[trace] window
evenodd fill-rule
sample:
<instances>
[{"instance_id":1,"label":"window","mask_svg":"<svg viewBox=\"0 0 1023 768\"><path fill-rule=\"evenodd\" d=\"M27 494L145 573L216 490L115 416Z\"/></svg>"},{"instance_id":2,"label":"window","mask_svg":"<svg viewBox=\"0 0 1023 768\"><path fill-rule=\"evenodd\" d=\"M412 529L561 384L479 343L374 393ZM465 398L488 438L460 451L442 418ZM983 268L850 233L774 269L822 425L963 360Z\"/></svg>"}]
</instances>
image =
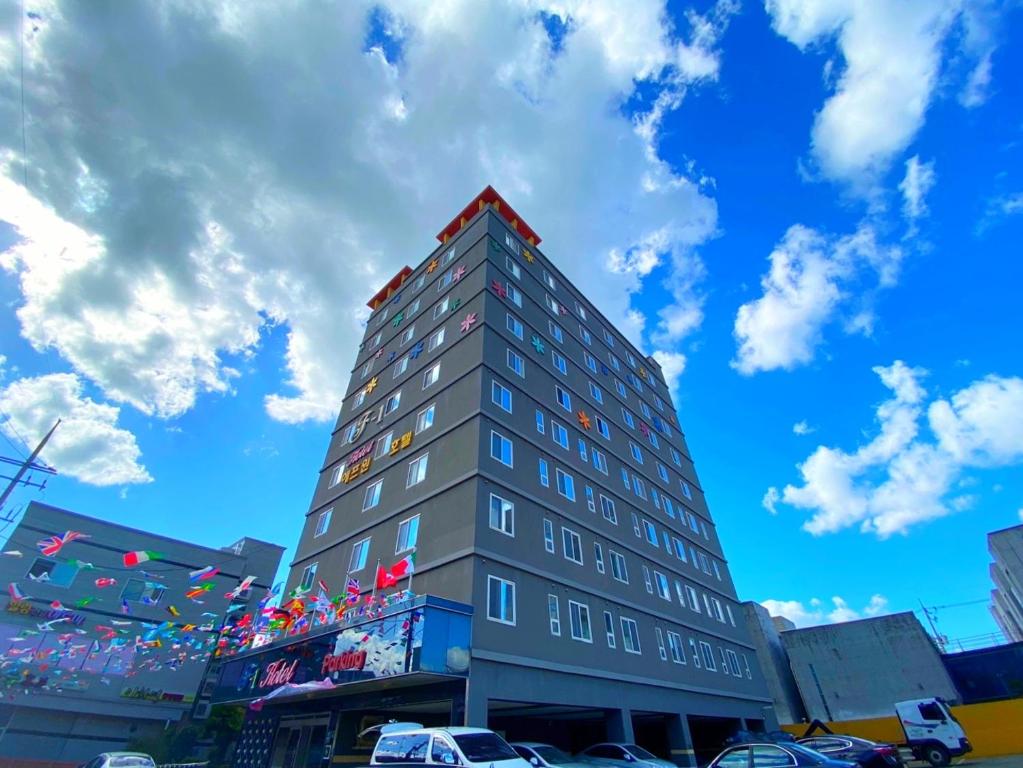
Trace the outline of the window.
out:
<instances>
[{"instance_id":1,"label":"window","mask_svg":"<svg viewBox=\"0 0 1023 768\"><path fill-rule=\"evenodd\" d=\"M630 351L626 350L626 357L628 361L630 366L634 368L636 367L636 361L634 357Z\"/></svg>"},{"instance_id":2,"label":"window","mask_svg":"<svg viewBox=\"0 0 1023 768\"><path fill-rule=\"evenodd\" d=\"M603 551L601 544L598 542L594 542L594 557L597 571L601 574L605 574L605 565Z\"/></svg>"},{"instance_id":3,"label":"window","mask_svg":"<svg viewBox=\"0 0 1023 768\"><path fill-rule=\"evenodd\" d=\"M514 335L521 340L524 332L522 322L516 317L508 312L506 320L507 329Z\"/></svg>"},{"instance_id":4,"label":"window","mask_svg":"<svg viewBox=\"0 0 1023 768\"><path fill-rule=\"evenodd\" d=\"M570 626L572 639L588 643L592 642L589 610L587 605L569 600L570 616Z\"/></svg>"},{"instance_id":5,"label":"window","mask_svg":"<svg viewBox=\"0 0 1023 768\"><path fill-rule=\"evenodd\" d=\"M357 409L365 402L366 396L366 391L367 390L363 389L356 393L353 405L353 409Z\"/></svg>"},{"instance_id":6,"label":"window","mask_svg":"<svg viewBox=\"0 0 1023 768\"><path fill-rule=\"evenodd\" d=\"M627 398L627 393L625 389L624 384L618 379L614 377L614 382L615 388L618 394L623 398Z\"/></svg>"},{"instance_id":7,"label":"window","mask_svg":"<svg viewBox=\"0 0 1023 768\"><path fill-rule=\"evenodd\" d=\"M726 621L720 600L715 597L711 597L711 604L714 609L714 615L721 623L725 623Z\"/></svg>"},{"instance_id":8,"label":"window","mask_svg":"<svg viewBox=\"0 0 1023 768\"><path fill-rule=\"evenodd\" d=\"M668 630L667 634L669 651L673 662L679 664L686 664L680 634Z\"/></svg>"},{"instance_id":9,"label":"window","mask_svg":"<svg viewBox=\"0 0 1023 768\"><path fill-rule=\"evenodd\" d=\"M543 522L544 542L546 551L552 554L555 552L555 547L552 521L548 518L544 518Z\"/></svg>"},{"instance_id":10,"label":"window","mask_svg":"<svg viewBox=\"0 0 1023 768\"><path fill-rule=\"evenodd\" d=\"M671 600L671 591L667 577L663 574L655 570L654 575L655 584L658 596L670 602Z\"/></svg>"},{"instance_id":11,"label":"window","mask_svg":"<svg viewBox=\"0 0 1023 768\"><path fill-rule=\"evenodd\" d=\"M603 611L605 633L608 647L613 649L616 648L616 636L614 627L612 614L608 611Z\"/></svg>"},{"instance_id":12,"label":"window","mask_svg":"<svg viewBox=\"0 0 1023 768\"><path fill-rule=\"evenodd\" d=\"M779 747L771 745L756 745L750 747L753 757L753 765L759 768L784 768L797 765L797 761L786 751Z\"/></svg>"},{"instance_id":13,"label":"window","mask_svg":"<svg viewBox=\"0 0 1023 768\"><path fill-rule=\"evenodd\" d=\"M633 474L633 490L636 496L646 499L646 495L645 482L637 475Z\"/></svg>"},{"instance_id":14,"label":"window","mask_svg":"<svg viewBox=\"0 0 1023 768\"><path fill-rule=\"evenodd\" d=\"M603 398L602 391L591 381L589 384L589 390L592 398L599 404L603 404Z\"/></svg>"},{"instance_id":15,"label":"window","mask_svg":"<svg viewBox=\"0 0 1023 768\"><path fill-rule=\"evenodd\" d=\"M371 537L367 537L353 544L348 571L352 573L360 570L366 566L368 559Z\"/></svg>"},{"instance_id":16,"label":"window","mask_svg":"<svg viewBox=\"0 0 1023 768\"><path fill-rule=\"evenodd\" d=\"M736 626L735 620L730 605L726 603L725 608L728 618L729 623L734 627Z\"/></svg>"},{"instance_id":17,"label":"window","mask_svg":"<svg viewBox=\"0 0 1023 768\"><path fill-rule=\"evenodd\" d=\"M641 653L640 643L637 623L632 618L620 617L623 639L623 646L626 652L637 654Z\"/></svg>"},{"instance_id":18,"label":"window","mask_svg":"<svg viewBox=\"0 0 1023 768\"><path fill-rule=\"evenodd\" d=\"M670 518L674 519L676 516L671 498L664 494L663 499L664 507L667 514Z\"/></svg>"},{"instance_id":19,"label":"window","mask_svg":"<svg viewBox=\"0 0 1023 768\"><path fill-rule=\"evenodd\" d=\"M697 647L696 642L693 638L689 638L689 643L694 664L695 668L702 668L702 665Z\"/></svg>"},{"instance_id":20,"label":"window","mask_svg":"<svg viewBox=\"0 0 1023 768\"><path fill-rule=\"evenodd\" d=\"M457 754L447 740L442 737L435 735L433 739L430 756L433 764L442 764L453 765L458 763ZM411 757L407 758L403 754L398 759L400 760L411 759Z\"/></svg>"},{"instance_id":21,"label":"window","mask_svg":"<svg viewBox=\"0 0 1023 768\"><path fill-rule=\"evenodd\" d=\"M555 280L551 274L545 269L543 269L542 274L543 282L552 290L557 291L557 284Z\"/></svg>"},{"instance_id":22,"label":"window","mask_svg":"<svg viewBox=\"0 0 1023 768\"><path fill-rule=\"evenodd\" d=\"M555 350L552 350L552 357L554 368L564 375L567 375L567 364L565 358Z\"/></svg>"},{"instance_id":23,"label":"window","mask_svg":"<svg viewBox=\"0 0 1023 768\"><path fill-rule=\"evenodd\" d=\"M437 382L439 378L441 363L437 362L424 373L422 389L425 389Z\"/></svg>"},{"instance_id":24,"label":"window","mask_svg":"<svg viewBox=\"0 0 1023 768\"><path fill-rule=\"evenodd\" d=\"M428 461L428 454L424 454L408 464L407 482L406 487L409 488L422 482L426 477Z\"/></svg>"},{"instance_id":25,"label":"window","mask_svg":"<svg viewBox=\"0 0 1023 768\"><path fill-rule=\"evenodd\" d=\"M730 649L726 649L725 652L727 657L728 665L734 677L741 677L742 673L740 669L739 661L736 653Z\"/></svg>"},{"instance_id":26,"label":"window","mask_svg":"<svg viewBox=\"0 0 1023 768\"><path fill-rule=\"evenodd\" d=\"M488 579L488 595L487 618L492 621L515 626L516 621L515 610L515 583L490 575Z\"/></svg>"},{"instance_id":27,"label":"window","mask_svg":"<svg viewBox=\"0 0 1023 768\"><path fill-rule=\"evenodd\" d=\"M664 642L663 632L660 627L655 627L655 634L658 647L659 656L662 661L667 661L667 654Z\"/></svg>"},{"instance_id":28,"label":"window","mask_svg":"<svg viewBox=\"0 0 1023 768\"><path fill-rule=\"evenodd\" d=\"M450 297L446 297L434 306L432 317L436 319L448 311L450 299Z\"/></svg>"},{"instance_id":29,"label":"window","mask_svg":"<svg viewBox=\"0 0 1023 768\"><path fill-rule=\"evenodd\" d=\"M492 402L497 405L508 413L512 412L512 392L496 381L492 381Z\"/></svg>"},{"instance_id":30,"label":"window","mask_svg":"<svg viewBox=\"0 0 1023 768\"><path fill-rule=\"evenodd\" d=\"M656 489L653 486L650 490L651 494L651 498L654 504L655 508L661 509L660 497ZM667 537L667 534L664 535Z\"/></svg>"},{"instance_id":31,"label":"window","mask_svg":"<svg viewBox=\"0 0 1023 768\"><path fill-rule=\"evenodd\" d=\"M641 449L633 442L629 441L630 452L634 460L636 460L639 464L643 464L643 457Z\"/></svg>"},{"instance_id":32,"label":"window","mask_svg":"<svg viewBox=\"0 0 1023 768\"><path fill-rule=\"evenodd\" d=\"M380 344L382 336L382 332L378 332L369 345L370 351Z\"/></svg>"},{"instance_id":33,"label":"window","mask_svg":"<svg viewBox=\"0 0 1023 768\"><path fill-rule=\"evenodd\" d=\"M564 557L582 566L583 562L581 543L581 539L578 533L562 526L563 550Z\"/></svg>"},{"instance_id":34,"label":"window","mask_svg":"<svg viewBox=\"0 0 1023 768\"><path fill-rule=\"evenodd\" d=\"M364 379L368 376L372 369L373 363L373 358L370 358L363 367L361 371L361 378Z\"/></svg>"},{"instance_id":35,"label":"window","mask_svg":"<svg viewBox=\"0 0 1023 768\"><path fill-rule=\"evenodd\" d=\"M605 475L608 475L608 467L606 457L602 452L594 448L591 451L593 464L596 469Z\"/></svg>"},{"instance_id":36,"label":"window","mask_svg":"<svg viewBox=\"0 0 1023 768\"><path fill-rule=\"evenodd\" d=\"M443 258L443 264L450 263L454 259L456 254L454 246L452 246L445 254Z\"/></svg>"},{"instance_id":37,"label":"window","mask_svg":"<svg viewBox=\"0 0 1023 768\"><path fill-rule=\"evenodd\" d=\"M506 267L510 274L516 279L521 279L521 273L519 265L509 256L506 256Z\"/></svg>"},{"instance_id":38,"label":"window","mask_svg":"<svg viewBox=\"0 0 1023 768\"><path fill-rule=\"evenodd\" d=\"M437 292L439 292L451 285L453 277L453 270L448 270L438 279L436 287Z\"/></svg>"},{"instance_id":39,"label":"window","mask_svg":"<svg viewBox=\"0 0 1023 768\"><path fill-rule=\"evenodd\" d=\"M664 412L664 406L663 402L660 397L655 395L654 397L655 405L660 411Z\"/></svg>"},{"instance_id":40,"label":"window","mask_svg":"<svg viewBox=\"0 0 1023 768\"><path fill-rule=\"evenodd\" d=\"M559 405L570 413L572 409L570 395L563 389L560 386L556 385L556 399Z\"/></svg>"},{"instance_id":41,"label":"window","mask_svg":"<svg viewBox=\"0 0 1023 768\"><path fill-rule=\"evenodd\" d=\"M679 538L672 536L672 544L674 552L677 558L684 562L687 562L685 547L684 543Z\"/></svg>"},{"instance_id":42,"label":"window","mask_svg":"<svg viewBox=\"0 0 1023 768\"><path fill-rule=\"evenodd\" d=\"M689 585L685 585L688 605L695 613L701 613L701 611L698 600L698 596L694 588Z\"/></svg>"},{"instance_id":43,"label":"window","mask_svg":"<svg viewBox=\"0 0 1023 768\"><path fill-rule=\"evenodd\" d=\"M388 454L394 433L393 430L379 438L376 447L375 458L380 458Z\"/></svg>"},{"instance_id":44,"label":"window","mask_svg":"<svg viewBox=\"0 0 1023 768\"><path fill-rule=\"evenodd\" d=\"M316 572L319 563L315 562L304 568L300 585L303 590L310 590L314 582Z\"/></svg>"},{"instance_id":45,"label":"window","mask_svg":"<svg viewBox=\"0 0 1023 768\"><path fill-rule=\"evenodd\" d=\"M630 428L635 429L635 426L633 414L625 408L622 408L622 415L624 423Z\"/></svg>"},{"instance_id":46,"label":"window","mask_svg":"<svg viewBox=\"0 0 1023 768\"><path fill-rule=\"evenodd\" d=\"M623 556L618 552L609 549L609 556L611 561L612 575L614 579L623 583L629 584L626 562Z\"/></svg>"},{"instance_id":47,"label":"window","mask_svg":"<svg viewBox=\"0 0 1023 768\"><path fill-rule=\"evenodd\" d=\"M564 449L568 450L568 433L566 428L559 423L552 419L551 422L551 433L553 441Z\"/></svg>"},{"instance_id":48,"label":"window","mask_svg":"<svg viewBox=\"0 0 1023 768\"><path fill-rule=\"evenodd\" d=\"M701 567L704 573L709 575L711 572L709 565L709 561L705 553L699 552L699 556Z\"/></svg>"},{"instance_id":49,"label":"window","mask_svg":"<svg viewBox=\"0 0 1023 768\"><path fill-rule=\"evenodd\" d=\"M522 294L518 289L509 283L506 285L508 301L510 301L520 308L522 307Z\"/></svg>"},{"instance_id":50,"label":"window","mask_svg":"<svg viewBox=\"0 0 1023 768\"><path fill-rule=\"evenodd\" d=\"M673 447L669 447L669 451L671 458L673 462L677 467L681 468L681 456L679 452Z\"/></svg>"},{"instance_id":51,"label":"window","mask_svg":"<svg viewBox=\"0 0 1023 768\"><path fill-rule=\"evenodd\" d=\"M745 675L747 679L752 679L751 670L746 654L742 654L743 665L744 667Z\"/></svg>"},{"instance_id":52,"label":"window","mask_svg":"<svg viewBox=\"0 0 1023 768\"><path fill-rule=\"evenodd\" d=\"M637 538L642 538L638 515L635 513L631 513L632 524L634 533Z\"/></svg>"},{"instance_id":53,"label":"window","mask_svg":"<svg viewBox=\"0 0 1023 768\"><path fill-rule=\"evenodd\" d=\"M615 343L614 338L606 329L602 329L603 335L605 341L609 346L613 348Z\"/></svg>"},{"instance_id":54,"label":"window","mask_svg":"<svg viewBox=\"0 0 1023 768\"><path fill-rule=\"evenodd\" d=\"M489 523L490 528L510 536L514 536L514 504L511 502L495 494L490 494Z\"/></svg>"},{"instance_id":55,"label":"window","mask_svg":"<svg viewBox=\"0 0 1023 768\"><path fill-rule=\"evenodd\" d=\"M649 521L643 518L642 524L646 539L650 544L656 548L659 547L657 532L655 526Z\"/></svg>"},{"instance_id":56,"label":"window","mask_svg":"<svg viewBox=\"0 0 1023 768\"><path fill-rule=\"evenodd\" d=\"M411 325L401 334L399 346L403 346L411 341L414 336L415 326Z\"/></svg>"},{"instance_id":57,"label":"window","mask_svg":"<svg viewBox=\"0 0 1023 768\"><path fill-rule=\"evenodd\" d=\"M557 596L553 594L548 594L548 610L550 631L553 636L560 636L561 632L560 623L560 609L559 600Z\"/></svg>"},{"instance_id":58,"label":"window","mask_svg":"<svg viewBox=\"0 0 1023 768\"><path fill-rule=\"evenodd\" d=\"M600 503L603 517L610 522L616 525L618 524L614 501L600 493Z\"/></svg>"},{"instance_id":59,"label":"window","mask_svg":"<svg viewBox=\"0 0 1023 768\"><path fill-rule=\"evenodd\" d=\"M548 464L546 460L541 458L539 461L539 477L541 485L545 487L549 487L549 477Z\"/></svg>"},{"instance_id":60,"label":"window","mask_svg":"<svg viewBox=\"0 0 1023 768\"><path fill-rule=\"evenodd\" d=\"M597 366L595 358L588 352L584 351L583 353L584 363L593 373L597 373Z\"/></svg>"},{"instance_id":61,"label":"window","mask_svg":"<svg viewBox=\"0 0 1023 768\"><path fill-rule=\"evenodd\" d=\"M549 321L549 330L553 338L559 343L563 343L563 332L561 327L556 324L552 321Z\"/></svg>"},{"instance_id":62,"label":"window","mask_svg":"<svg viewBox=\"0 0 1023 768\"><path fill-rule=\"evenodd\" d=\"M716 664L711 646L708 642L700 640L699 643L704 664L704 668L710 671L716 671Z\"/></svg>"},{"instance_id":63,"label":"window","mask_svg":"<svg viewBox=\"0 0 1023 768\"><path fill-rule=\"evenodd\" d=\"M418 311L420 307L421 302L422 301L418 298L411 302L408 306L405 311L405 318L408 319L412 318Z\"/></svg>"},{"instance_id":64,"label":"window","mask_svg":"<svg viewBox=\"0 0 1023 768\"><path fill-rule=\"evenodd\" d=\"M556 468L556 480L558 493L571 501L575 502L574 480L573 475Z\"/></svg>"},{"instance_id":65,"label":"window","mask_svg":"<svg viewBox=\"0 0 1023 768\"><path fill-rule=\"evenodd\" d=\"M576 300L575 305L577 314L583 319L587 319L586 309Z\"/></svg>"},{"instance_id":66,"label":"window","mask_svg":"<svg viewBox=\"0 0 1023 768\"><path fill-rule=\"evenodd\" d=\"M609 427L608 423L599 415L595 417L595 419L598 431L602 437L608 440L611 439Z\"/></svg>"},{"instance_id":67,"label":"window","mask_svg":"<svg viewBox=\"0 0 1023 768\"><path fill-rule=\"evenodd\" d=\"M409 356L405 355L396 362L393 368L393 373L392 378L397 378L403 374L407 370L409 362Z\"/></svg>"},{"instance_id":68,"label":"window","mask_svg":"<svg viewBox=\"0 0 1023 768\"><path fill-rule=\"evenodd\" d=\"M688 500L692 500L692 496L691 489L688 483L684 480L680 480L681 485L683 494Z\"/></svg>"},{"instance_id":69,"label":"window","mask_svg":"<svg viewBox=\"0 0 1023 768\"><path fill-rule=\"evenodd\" d=\"M508 367L519 376L524 378L524 363L522 358L512 350L509 348L507 351L507 355L506 362Z\"/></svg>"},{"instance_id":70,"label":"window","mask_svg":"<svg viewBox=\"0 0 1023 768\"><path fill-rule=\"evenodd\" d=\"M320 513L318 517L314 535L314 537L318 537L324 534L328 530L332 515L333 507Z\"/></svg>"},{"instance_id":71,"label":"window","mask_svg":"<svg viewBox=\"0 0 1023 768\"><path fill-rule=\"evenodd\" d=\"M399 523L395 549L395 554L399 554L416 548L420 518L419 514Z\"/></svg>"},{"instance_id":72,"label":"window","mask_svg":"<svg viewBox=\"0 0 1023 768\"><path fill-rule=\"evenodd\" d=\"M509 467L513 467L513 450L512 441L492 429L491 434L491 457Z\"/></svg>"},{"instance_id":73,"label":"window","mask_svg":"<svg viewBox=\"0 0 1023 768\"><path fill-rule=\"evenodd\" d=\"M666 483L670 483L667 468L662 464L658 460L657 465L657 471L659 476L662 481Z\"/></svg>"},{"instance_id":74,"label":"window","mask_svg":"<svg viewBox=\"0 0 1023 768\"><path fill-rule=\"evenodd\" d=\"M396 410L400 406L401 391L399 390L388 397L384 407L384 413L388 414Z\"/></svg>"},{"instance_id":75,"label":"window","mask_svg":"<svg viewBox=\"0 0 1023 768\"><path fill-rule=\"evenodd\" d=\"M686 603L684 591L682 583L676 579L674 583L676 595L683 609L686 605Z\"/></svg>"},{"instance_id":76,"label":"window","mask_svg":"<svg viewBox=\"0 0 1023 768\"><path fill-rule=\"evenodd\" d=\"M63 563L41 557L35 559L26 575L35 579L43 579L47 585L65 588L72 586L80 568L72 562ZM146 584L140 582L144 588ZM135 601L141 602L140 598Z\"/></svg>"},{"instance_id":77,"label":"window","mask_svg":"<svg viewBox=\"0 0 1023 768\"><path fill-rule=\"evenodd\" d=\"M445 328L441 327L430 336L428 341L427 348L428 351L432 351L443 344L445 336Z\"/></svg>"},{"instance_id":78,"label":"window","mask_svg":"<svg viewBox=\"0 0 1023 768\"><path fill-rule=\"evenodd\" d=\"M378 505L380 501L383 480L381 479L368 486L365 493L362 511L366 511Z\"/></svg>"},{"instance_id":79,"label":"window","mask_svg":"<svg viewBox=\"0 0 1023 768\"><path fill-rule=\"evenodd\" d=\"M659 441L655 432L649 430L648 435L648 439L651 444L655 449L659 449Z\"/></svg>"},{"instance_id":80,"label":"window","mask_svg":"<svg viewBox=\"0 0 1023 768\"><path fill-rule=\"evenodd\" d=\"M389 311L390 307L385 307L376 319L378 324L382 325L387 318Z\"/></svg>"},{"instance_id":81,"label":"window","mask_svg":"<svg viewBox=\"0 0 1023 768\"><path fill-rule=\"evenodd\" d=\"M418 278L415 281L412 288L414 291L422 288L425 283L426 274L425 272L420 274Z\"/></svg>"},{"instance_id":82,"label":"window","mask_svg":"<svg viewBox=\"0 0 1023 768\"><path fill-rule=\"evenodd\" d=\"M551 297L549 293L545 293L545 301L546 305L550 312L557 316L561 314L561 305L555 300Z\"/></svg>"},{"instance_id":83,"label":"window","mask_svg":"<svg viewBox=\"0 0 1023 768\"><path fill-rule=\"evenodd\" d=\"M505 232L505 245L517 255L519 254L519 245L511 235L507 232Z\"/></svg>"},{"instance_id":84,"label":"window","mask_svg":"<svg viewBox=\"0 0 1023 768\"><path fill-rule=\"evenodd\" d=\"M419 412L416 423L416 432L417 434L433 426L435 413L435 404L432 404L425 409Z\"/></svg>"},{"instance_id":85,"label":"window","mask_svg":"<svg viewBox=\"0 0 1023 768\"><path fill-rule=\"evenodd\" d=\"M332 469L328 485L328 488L332 488L339 484L342 476L346 468L346 463L343 462Z\"/></svg>"},{"instance_id":86,"label":"window","mask_svg":"<svg viewBox=\"0 0 1023 768\"><path fill-rule=\"evenodd\" d=\"M646 589L648 593L653 594L654 590L650 572L650 570L645 564L641 566L644 580L644 584Z\"/></svg>"},{"instance_id":87,"label":"window","mask_svg":"<svg viewBox=\"0 0 1023 768\"><path fill-rule=\"evenodd\" d=\"M584 463L588 462L588 458L587 445L583 438L578 438L577 443L578 451L581 459Z\"/></svg>"},{"instance_id":88,"label":"window","mask_svg":"<svg viewBox=\"0 0 1023 768\"><path fill-rule=\"evenodd\" d=\"M584 486L585 488L585 492L587 507L590 512L596 512L595 508L594 495L593 488L588 484Z\"/></svg>"}]
</instances>

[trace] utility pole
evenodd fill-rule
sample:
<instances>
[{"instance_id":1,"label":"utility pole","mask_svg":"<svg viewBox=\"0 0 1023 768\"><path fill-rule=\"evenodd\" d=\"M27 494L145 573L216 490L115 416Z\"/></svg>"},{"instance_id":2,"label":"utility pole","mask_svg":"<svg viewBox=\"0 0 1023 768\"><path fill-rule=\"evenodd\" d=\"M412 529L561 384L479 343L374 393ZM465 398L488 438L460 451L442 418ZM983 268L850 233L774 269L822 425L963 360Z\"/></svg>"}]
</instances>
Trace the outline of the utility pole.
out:
<instances>
[{"instance_id":1,"label":"utility pole","mask_svg":"<svg viewBox=\"0 0 1023 768\"><path fill-rule=\"evenodd\" d=\"M56 423L41 440L32 453L20 466L0 496L0 512L4 504L13 491L19 484L26 485L33 485L41 488L45 486L45 482L41 485L22 480L25 473L30 469L44 472L50 474L57 474L54 469L34 462L61 422L59 418ZM18 463L12 461L9 463Z\"/></svg>"},{"instance_id":2,"label":"utility pole","mask_svg":"<svg viewBox=\"0 0 1023 768\"><path fill-rule=\"evenodd\" d=\"M945 652L946 648L945 638L939 633L932 617L929 609L923 604L922 599L918 599L920 603L922 611L927 619L932 631L935 641L938 645L942 653Z\"/></svg>"}]
</instances>

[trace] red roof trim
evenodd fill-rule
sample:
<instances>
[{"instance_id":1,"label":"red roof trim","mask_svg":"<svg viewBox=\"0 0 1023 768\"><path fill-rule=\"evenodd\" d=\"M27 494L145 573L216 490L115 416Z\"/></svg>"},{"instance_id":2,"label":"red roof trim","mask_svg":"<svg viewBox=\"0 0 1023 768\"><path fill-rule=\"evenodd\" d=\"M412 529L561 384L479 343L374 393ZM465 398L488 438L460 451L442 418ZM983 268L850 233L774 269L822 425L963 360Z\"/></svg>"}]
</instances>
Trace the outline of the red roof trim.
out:
<instances>
[{"instance_id":1,"label":"red roof trim","mask_svg":"<svg viewBox=\"0 0 1023 768\"><path fill-rule=\"evenodd\" d=\"M406 265L403 269L396 274L384 287L367 302L367 306L374 310L395 293L412 273L412 268Z\"/></svg>"},{"instance_id":2,"label":"red roof trim","mask_svg":"<svg viewBox=\"0 0 1023 768\"><path fill-rule=\"evenodd\" d=\"M497 213L503 217L526 241L533 245L538 245L541 241L540 236L530 228L502 197L489 185L478 195L437 235L437 239L443 243L453 236L486 205L491 205Z\"/></svg>"}]
</instances>

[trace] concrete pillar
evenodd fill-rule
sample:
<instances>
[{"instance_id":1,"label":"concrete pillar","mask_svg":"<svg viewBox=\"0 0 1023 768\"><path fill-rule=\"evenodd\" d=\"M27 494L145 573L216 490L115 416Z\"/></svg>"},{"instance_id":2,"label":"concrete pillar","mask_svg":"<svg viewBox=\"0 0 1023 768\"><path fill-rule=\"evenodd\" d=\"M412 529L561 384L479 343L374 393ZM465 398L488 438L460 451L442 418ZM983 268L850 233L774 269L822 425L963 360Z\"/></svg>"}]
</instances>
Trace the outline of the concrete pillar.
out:
<instances>
[{"instance_id":1,"label":"concrete pillar","mask_svg":"<svg viewBox=\"0 0 1023 768\"><path fill-rule=\"evenodd\" d=\"M488 728L488 714L489 706L488 699L483 691L483 686L471 680L466 688L464 711L464 725L470 727Z\"/></svg>"},{"instance_id":2,"label":"concrete pillar","mask_svg":"<svg viewBox=\"0 0 1023 768\"><path fill-rule=\"evenodd\" d=\"M634 735L632 721L631 710L627 709L615 709L607 711L606 717L608 742L627 743L634 743Z\"/></svg>"},{"instance_id":3,"label":"concrete pillar","mask_svg":"<svg viewBox=\"0 0 1023 768\"><path fill-rule=\"evenodd\" d=\"M683 714L672 714L666 716L666 722L671 760L680 766L695 767L697 764L687 717Z\"/></svg>"}]
</instances>

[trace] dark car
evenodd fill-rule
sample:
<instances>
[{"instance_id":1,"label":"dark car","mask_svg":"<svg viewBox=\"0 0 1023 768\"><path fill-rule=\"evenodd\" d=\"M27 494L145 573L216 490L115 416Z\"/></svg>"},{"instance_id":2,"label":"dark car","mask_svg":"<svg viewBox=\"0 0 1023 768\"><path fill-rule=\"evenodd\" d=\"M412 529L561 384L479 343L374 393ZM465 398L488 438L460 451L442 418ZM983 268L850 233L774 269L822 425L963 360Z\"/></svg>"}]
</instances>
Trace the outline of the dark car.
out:
<instances>
[{"instance_id":1,"label":"dark car","mask_svg":"<svg viewBox=\"0 0 1023 768\"><path fill-rule=\"evenodd\" d=\"M897 748L890 744L880 743L857 737L838 735L822 735L798 739L796 742L828 756L853 761L863 768L894 768L904 764Z\"/></svg>"},{"instance_id":2,"label":"dark car","mask_svg":"<svg viewBox=\"0 0 1023 768\"><path fill-rule=\"evenodd\" d=\"M728 747L711 762L707 768L795 768L805 766L814 766L818 768L857 768L857 764L853 762L829 757L800 744L794 743L750 743Z\"/></svg>"}]
</instances>

